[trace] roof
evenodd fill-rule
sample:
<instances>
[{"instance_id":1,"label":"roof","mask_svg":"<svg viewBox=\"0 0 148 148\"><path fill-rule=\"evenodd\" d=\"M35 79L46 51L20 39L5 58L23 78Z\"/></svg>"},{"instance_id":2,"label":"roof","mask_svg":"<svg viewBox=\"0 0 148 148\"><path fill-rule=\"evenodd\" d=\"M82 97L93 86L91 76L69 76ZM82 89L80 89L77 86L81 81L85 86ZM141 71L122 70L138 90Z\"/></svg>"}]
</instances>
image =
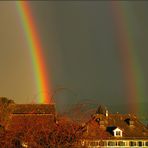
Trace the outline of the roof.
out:
<instances>
[{"instance_id":1,"label":"roof","mask_svg":"<svg viewBox=\"0 0 148 148\"><path fill-rule=\"evenodd\" d=\"M15 114L55 114L55 108L54 104L15 104L14 109L12 113Z\"/></svg>"},{"instance_id":2,"label":"roof","mask_svg":"<svg viewBox=\"0 0 148 148\"><path fill-rule=\"evenodd\" d=\"M36 128L39 127L50 127L50 125L54 123L55 117L55 108L54 104L13 104L12 107L12 109L9 115L7 116L9 117L6 123L5 124L6 129L12 130L15 129L22 128L26 128L26 125L30 125L28 126Z\"/></svg>"},{"instance_id":3,"label":"roof","mask_svg":"<svg viewBox=\"0 0 148 148\"><path fill-rule=\"evenodd\" d=\"M51 114L12 114L7 124L6 129L8 130L12 130L17 129L19 132L19 130L28 128L28 129L32 128L36 129L39 128L41 130L51 128L51 126L55 123L54 121L55 119L53 115Z\"/></svg>"},{"instance_id":4,"label":"roof","mask_svg":"<svg viewBox=\"0 0 148 148\"><path fill-rule=\"evenodd\" d=\"M83 138L88 139L117 139L117 137L115 137L114 138L113 131L114 129L119 128L121 131L122 129L123 136L120 138L118 137L119 139L132 139L130 138L141 139L148 139L148 129L138 120L136 116L128 114L120 114L116 113L118 114L109 114L109 115L107 118L105 115L101 114L95 114L86 124L84 128L85 128L83 136ZM128 121L132 121L130 125Z\"/></svg>"}]
</instances>

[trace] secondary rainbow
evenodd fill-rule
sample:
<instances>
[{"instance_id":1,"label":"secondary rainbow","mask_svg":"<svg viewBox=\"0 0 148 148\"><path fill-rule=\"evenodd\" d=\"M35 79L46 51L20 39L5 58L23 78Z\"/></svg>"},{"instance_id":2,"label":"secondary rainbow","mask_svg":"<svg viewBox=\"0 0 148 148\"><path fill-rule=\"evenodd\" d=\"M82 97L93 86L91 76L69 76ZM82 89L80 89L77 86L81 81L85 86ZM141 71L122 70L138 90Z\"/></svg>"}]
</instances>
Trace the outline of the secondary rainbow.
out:
<instances>
[{"instance_id":1,"label":"secondary rainbow","mask_svg":"<svg viewBox=\"0 0 148 148\"><path fill-rule=\"evenodd\" d=\"M35 21L32 15L31 10L29 6L29 2L27 1L17 1L16 4L21 21L22 26L25 34L28 46L28 50L30 53L32 60L32 64L34 73L34 77L36 84L35 84L37 88L38 98L37 102L40 103L51 103L51 88L48 73L47 74L44 58L43 51L37 30L36 28Z\"/></svg>"},{"instance_id":2,"label":"secondary rainbow","mask_svg":"<svg viewBox=\"0 0 148 148\"><path fill-rule=\"evenodd\" d=\"M123 71L125 78L125 82L127 93L127 100L129 105L129 109L130 111L135 113L138 114L142 113L143 108L139 105L139 102L143 100L144 100L145 95L144 90L144 76L141 69L139 56L138 55L138 51L136 45L135 47L135 42L132 28L133 30L134 21L130 14L132 14L132 12L131 7L129 10L129 4L126 3L128 2L122 2L112 1L111 3L113 15L115 23L116 30L116 34L119 51L121 57L121 61L123 66Z\"/></svg>"}]
</instances>

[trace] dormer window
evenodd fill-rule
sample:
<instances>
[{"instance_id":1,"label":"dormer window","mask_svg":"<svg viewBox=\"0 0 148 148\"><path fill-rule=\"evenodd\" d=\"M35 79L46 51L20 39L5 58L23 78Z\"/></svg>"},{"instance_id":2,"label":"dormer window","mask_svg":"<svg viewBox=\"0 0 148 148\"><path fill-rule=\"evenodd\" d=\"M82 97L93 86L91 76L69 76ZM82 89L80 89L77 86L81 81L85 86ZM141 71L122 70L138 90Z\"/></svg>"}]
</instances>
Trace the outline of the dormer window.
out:
<instances>
[{"instance_id":1,"label":"dormer window","mask_svg":"<svg viewBox=\"0 0 148 148\"><path fill-rule=\"evenodd\" d=\"M122 130L118 128L115 128L113 131L114 136L117 137L122 137Z\"/></svg>"},{"instance_id":2,"label":"dormer window","mask_svg":"<svg viewBox=\"0 0 148 148\"><path fill-rule=\"evenodd\" d=\"M121 136L121 132L120 131L116 131L116 136Z\"/></svg>"},{"instance_id":3,"label":"dormer window","mask_svg":"<svg viewBox=\"0 0 148 148\"><path fill-rule=\"evenodd\" d=\"M125 122L131 127L135 126L134 125L134 121L129 118L125 119Z\"/></svg>"},{"instance_id":4,"label":"dormer window","mask_svg":"<svg viewBox=\"0 0 148 148\"><path fill-rule=\"evenodd\" d=\"M134 124L134 121L131 121L130 119L129 124L131 126L135 125Z\"/></svg>"}]
</instances>

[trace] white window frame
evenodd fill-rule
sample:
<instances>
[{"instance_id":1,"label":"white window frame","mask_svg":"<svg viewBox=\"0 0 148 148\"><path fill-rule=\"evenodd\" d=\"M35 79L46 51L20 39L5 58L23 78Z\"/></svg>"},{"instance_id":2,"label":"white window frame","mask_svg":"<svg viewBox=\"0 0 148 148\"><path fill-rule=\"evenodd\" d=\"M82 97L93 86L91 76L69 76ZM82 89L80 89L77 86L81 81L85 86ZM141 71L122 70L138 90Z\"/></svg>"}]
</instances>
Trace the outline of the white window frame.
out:
<instances>
[{"instance_id":1,"label":"white window frame","mask_svg":"<svg viewBox=\"0 0 148 148\"><path fill-rule=\"evenodd\" d=\"M122 130L118 128L117 128L113 130L114 136L117 137L122 137ZM119 133L121 134L116 134Z\"/></svg>"}]
</instances>

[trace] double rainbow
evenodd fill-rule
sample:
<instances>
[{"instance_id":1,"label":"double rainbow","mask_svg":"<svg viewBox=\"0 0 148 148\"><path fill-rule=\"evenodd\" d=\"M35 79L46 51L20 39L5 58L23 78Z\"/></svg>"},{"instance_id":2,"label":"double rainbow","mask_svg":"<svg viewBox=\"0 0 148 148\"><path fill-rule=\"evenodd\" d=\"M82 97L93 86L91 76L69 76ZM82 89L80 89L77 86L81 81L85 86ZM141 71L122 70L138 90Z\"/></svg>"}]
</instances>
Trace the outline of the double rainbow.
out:
<instances>
[{"instance_id":1,"label":"double rainbow","mask_svg":"<svg viewBox=\"0 0 148 148\"><path fill-rule=\"evenodd\" d=\"M28 46L28 51L30 51L30 52L33 68L37 90L39 95L38 96L38 100L35 100L39 103L51 103L51 86L48 84L51 84L49 80L49 76L47 74L44 58L43 51L37 30L36 28L35 21L32 15L31 10L29 6L28 1L17 1L16 4L20 16L22 27L23 25L24 34L25 34Z\"/></svg>"},{"instance_id":2,"label":"double rainbow","mask_svg":"<svg viewBox=\"0 0 148 148\"><path fill-rule=\"evenodd\" d=\"M116 31L117 40L119 51L121 58L123 70L125 78L125 84L127 92L127 100L129 105L129 109L131 112L138 113L143 108L138 105L139 101L140 101L144 100L145 96L144 91L144 76L141 69L139 56L138 55L138 51L136 46L135 45L134 40L134 36L132 30L133 21L132 17L130 17L131 10L128 9L128 6L121 2L113 1L111 3L113 15L115 22L117 30ZM39 103L50 103L51 101L51 86L48 84L51 84L48 79L47 73L45 65L44 57L42 51L43 51L41 45L35 24L34 18L32 17L28 2L26 1L22 1L20 2L16 2L17 6L20 16L23 28L28 42L30 53L32 57L32 61L35 75L35 79L38 92L43 92L40 97L39 99ZM43 93L45 92L50 92L48 93Z\"/></svg>"},{"instance_id":3,"label":"double rainbow","mask_svg":"<svg viewBox=\"0 0 148 148\"><path fill-rule=\"evenodd\" d=\"M132 15L132 11L130 7L129 3L125 2L112 1L111 4L112 12L114 19L116 30L116 34L118 46L122 64L124 76L125 76L125 83L127 95L127 99L129 106L129 111L136 113L136 114L143 113L143 107L138 104L143 101L145 97L144 88L144 75L141 68L140 61L138 54L138 52L135 41L133 30L134 21L133 17L130 16L131 13Z\"/></svg>"}]
</instances>

